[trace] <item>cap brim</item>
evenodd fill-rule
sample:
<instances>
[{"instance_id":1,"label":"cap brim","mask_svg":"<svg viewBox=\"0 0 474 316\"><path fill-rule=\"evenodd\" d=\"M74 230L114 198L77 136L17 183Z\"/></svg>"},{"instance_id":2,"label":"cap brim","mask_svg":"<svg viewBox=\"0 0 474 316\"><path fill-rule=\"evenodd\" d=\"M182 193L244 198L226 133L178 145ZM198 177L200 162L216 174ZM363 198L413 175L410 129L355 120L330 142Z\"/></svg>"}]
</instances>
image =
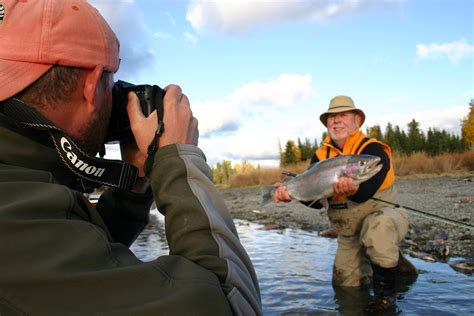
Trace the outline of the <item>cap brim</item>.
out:
<instances>
[{"instance_id":1,"label":"cap brim","mask_svg":"<svg viewBox=\"0 0 474 316\"><path fill-rule=\"evenodd\" d=\"M53 65L13 61L7 60L0 60L0 102L11 97L21 91L39 78L49 70Z\"/></svg>"}]
</instances>

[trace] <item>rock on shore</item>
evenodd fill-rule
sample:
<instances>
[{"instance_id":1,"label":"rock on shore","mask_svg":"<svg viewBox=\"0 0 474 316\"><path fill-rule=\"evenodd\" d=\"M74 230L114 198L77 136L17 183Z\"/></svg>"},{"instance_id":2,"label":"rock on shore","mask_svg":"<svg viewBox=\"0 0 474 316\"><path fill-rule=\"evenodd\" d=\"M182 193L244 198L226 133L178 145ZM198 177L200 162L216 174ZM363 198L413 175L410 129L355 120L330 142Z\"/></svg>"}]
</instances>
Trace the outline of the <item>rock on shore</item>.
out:
<instances>
[{"instance_id":1,"label":"rock on shore","mask_svg":"<svg viewBox=\"0 0 474 316\"><path fill-rule=\"evenodd\" d=\"M399 204L408 207L428 213L437 215L474 226L474 177L468 177L458 178L444 177L424 179L397 179L396 185L399 193ZM271 202L262 206L262 187L249 187L245 188L238 188L220 189L233 218L243 219L262 224L268 229L297 228L319 232L331 228L325 210L318 210L307 207L296 201L275 204ZM443 252L448 252L448 257L474 257L474 231L454 225L441 222L408 210L410 221L410 231L403 246L414 253L425 252L440 259Z\"/></svg>"}]
</instances>

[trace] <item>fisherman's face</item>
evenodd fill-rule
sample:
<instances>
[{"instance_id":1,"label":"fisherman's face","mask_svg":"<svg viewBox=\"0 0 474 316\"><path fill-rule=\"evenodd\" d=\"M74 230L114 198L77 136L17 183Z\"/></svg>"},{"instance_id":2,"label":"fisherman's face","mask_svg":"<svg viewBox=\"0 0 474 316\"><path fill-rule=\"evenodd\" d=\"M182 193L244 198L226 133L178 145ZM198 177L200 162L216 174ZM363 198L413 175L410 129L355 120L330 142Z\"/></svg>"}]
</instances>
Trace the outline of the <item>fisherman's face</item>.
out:
<instances>
[{"instance_id":1,"label":"fisherman's face","mask_svg":"<svg viewBox=\"0 0 474 316\"><path fill-rule=\"evenodd\" d=\"M361 116L355 112L351 111L329 114L327 118L327 125L328 133L332 140L336 142L341 142L345 141L350 134L355 130L359 129L361 121Z\"/></svg>"}]
</instances>

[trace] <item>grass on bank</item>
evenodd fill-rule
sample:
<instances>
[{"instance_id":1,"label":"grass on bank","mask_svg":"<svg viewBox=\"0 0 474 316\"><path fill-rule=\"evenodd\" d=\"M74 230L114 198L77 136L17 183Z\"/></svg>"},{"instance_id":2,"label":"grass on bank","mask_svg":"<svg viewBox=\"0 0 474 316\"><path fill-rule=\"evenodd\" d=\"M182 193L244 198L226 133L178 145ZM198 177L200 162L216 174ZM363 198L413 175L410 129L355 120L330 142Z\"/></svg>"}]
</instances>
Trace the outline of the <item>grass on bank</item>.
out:
<instances>
[{"instance_id":1,"label":"grass on bank","mask_svg":"<svg viewBox=\"0 0 474 316\"><path fill-rule=\"evenodd\" d=\"M445 175L446 176L471 176L474 171L474 148L469 151L462 153L448 153L433 157L423 153L416 153L410 156L395 154L393 158L396 177L428 177ZM271 185L278 181L281 181L285 176L280 173L284 170L298 174L307 169L309 162L302 162L283 168L259 168L243 173L235 174L231 176L227 185L221 185L224 187L229 187L233 188L242 187L266 185Z\"/></svg>"}]
</instances>

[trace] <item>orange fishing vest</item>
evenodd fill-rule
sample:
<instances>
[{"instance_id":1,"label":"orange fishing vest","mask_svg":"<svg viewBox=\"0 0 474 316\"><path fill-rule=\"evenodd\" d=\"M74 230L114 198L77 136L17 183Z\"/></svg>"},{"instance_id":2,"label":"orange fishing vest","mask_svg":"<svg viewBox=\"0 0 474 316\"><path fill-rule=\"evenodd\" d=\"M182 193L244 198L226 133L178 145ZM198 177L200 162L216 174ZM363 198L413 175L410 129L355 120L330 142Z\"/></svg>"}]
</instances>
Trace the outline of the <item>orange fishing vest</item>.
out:
<instances>
[{"instance_id":1,"label":"orange fishing vest","mask_svg":"<svg viewBox=\"0 0 474 316\"><path fill-rule=\"evenodd\" d=\"M374 138L367 138L365 134L358 130L356 130L349 135L342 150L343 151L331 144L331 140L329 136L324 139L321 147L316 150L315 154L320 161L330 158L336 157L340 155L360 154L362 151L368 144L376 142L382 145L389 158L390 164L388 172L383 183L377 191L382 191L392 186L395 180L395 176L392 161L392 156L390 147ZM333 196L333 200L340 200L340 197Z\"/></svg>"}]
</instances>

